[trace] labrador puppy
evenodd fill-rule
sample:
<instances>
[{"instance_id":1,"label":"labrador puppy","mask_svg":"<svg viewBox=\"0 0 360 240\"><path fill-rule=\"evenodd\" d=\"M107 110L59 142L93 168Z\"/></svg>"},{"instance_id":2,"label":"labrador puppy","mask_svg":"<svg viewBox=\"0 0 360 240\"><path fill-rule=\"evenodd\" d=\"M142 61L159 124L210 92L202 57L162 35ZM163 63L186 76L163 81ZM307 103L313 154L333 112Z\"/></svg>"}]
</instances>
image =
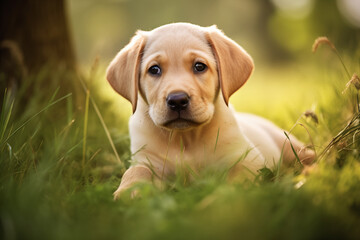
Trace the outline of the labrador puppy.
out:
<instances>
[{"instance_id":1,"label":"labrador puppy","mask_svg":"<svg viewBox=\"0 0 360 240\"><path fill-rule=\"evenodd\" d=\"M107 69L107 79L113 88L132 104L133 113L129 122L129 127L133 157L132 165L124 174L120 185L114 194L116 200L124 191L138 182L167 179L173 176L182 169L191 169L195 173L208 166L232 166L230 174L235 176L251 172L255 174L263 167L274 168L282 158L283 163L288 164L296 159L292 149L283 131L268 120L250 114L238 113L228 106L230 96L246 82L254 68L253 60L245 50L221 32L216 26L202 27L187 23L174 23L159 27L151 31L138 31L127 46L118 53ZM314 151L304 148L302 143L289 134L292 146L303 163L310 163L314 158Z\"/></svg>"}]
</instances>

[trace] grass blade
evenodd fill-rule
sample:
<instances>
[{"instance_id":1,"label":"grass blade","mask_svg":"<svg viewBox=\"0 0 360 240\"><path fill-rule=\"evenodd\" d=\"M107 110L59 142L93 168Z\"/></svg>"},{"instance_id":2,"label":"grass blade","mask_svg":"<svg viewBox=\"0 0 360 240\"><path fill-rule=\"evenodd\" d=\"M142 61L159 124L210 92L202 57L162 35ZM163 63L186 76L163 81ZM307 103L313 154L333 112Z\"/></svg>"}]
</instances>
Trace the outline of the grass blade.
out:
<instances>
[{"instance_id":1,"label":"grass blade","mask_svg":"<svg viewBox=\"0 0 360 240\"><path fill-rule=\"evenodd\" d=\"M6 142L12 137L20 130L25 126L31 121L42 113L47 110L54 105L62 101L72 95L72 93L70 93L66 95L52 102L51 102L44 108L35 114L27 120L12 132L5 140L1 142L1 146L2 145Z\"/></svg>"},{"instance_id":2,"label":"grass blade","mask_svg":"<svg viewBox=\"0 0 360 240\"><path fill-rule=\"evenodd\" d=\"M288 139L293 152L297 160L300 164L302 167L303 165L300 160L297 153L296 154L296 150L295 150L291 141L287 133L284 131L284 133L287 139Z\"/></svg>"},{"instance_id":3,"label":"grass blade","mask_svg":"<svg viewBox=\"0 0 360 240\"><path fill-rule=\"evenodd\" d=\"M86 150L86 146L87 134L88 120L89 106L89 102L90 92L88 89L86 93L85 110L84 122L83 137L83 144L82 161L82 166L83 170L85 166Z\"/></svg>"},{"instance_id":4,"label":"grass blade","mask_svg":"<svg viewBox=\"0 0 360 240\"><path fill-rule=\"evenodd\" d=\"M214 148L214 154L216 151L219 137L220 128L218 128L216 139L216 140Z\"/></svg>"},{"instance_id":5,"label":"grass blade","mask_svg":"<svg viewBox=\"0 0 360 240\"><path fill-rule=\"evenodd\" d=\"M115 147L115 145L112 139L109 131L101 114L95 102L91 96L90 97L90 102L91 102L94 109L99 119L104 130L108 140L114 153L117 160L122 166L125 166L123 162L121 160Z\"/></svg>"},{"instance_id":6,"label":"grass blade","mask_svg":"<svg viewBox=\"0 0 360 240\"><path fill-rule=\"evenodd\" d=\"M119 164L121 164L124 168L125 166L125 165L120 158L120 157L116 149L115 145L113 141L110 133L104 120L94 99L90 96L89 95L89 99L101 124L104 131L106 135L110 145L112 149ZM85 83L79 75L79 79L84 91L87 92L88 90L88 89Z\"/></svg>"},{"instance_id":7,"label":"grass blade","mask_svg":"<svg viewBox=\"0 0 360 240\"><path fill-rule=\"evenodd\" d=\"M67 100L67 104L66 108L67 112L67 121L70 125L72 123L73 119L73 104L72 97L69 97Z\"/></svg>"},{"instance_id":8,"label":"grass blade","mask_svg":"<svg viewBox=\"0 0 360 240\"><path fill-rule=\"evenodd\" d=\"M7 109L8 102L9 100L7 90L5 90L4 96L4 100L2 109L1 114L1 130L0 141L2 140L5 134L12 112L14 103L14 100L12 101L8 110Z\"/></svg>"}]
</instances>

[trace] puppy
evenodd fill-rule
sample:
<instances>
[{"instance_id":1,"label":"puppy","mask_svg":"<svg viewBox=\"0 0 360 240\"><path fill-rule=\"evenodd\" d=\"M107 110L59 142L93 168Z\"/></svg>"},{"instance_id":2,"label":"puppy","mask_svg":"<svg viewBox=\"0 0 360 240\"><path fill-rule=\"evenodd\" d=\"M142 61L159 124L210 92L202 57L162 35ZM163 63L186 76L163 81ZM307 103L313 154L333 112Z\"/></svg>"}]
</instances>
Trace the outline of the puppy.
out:
<instances>
[{"instance_id":1,"label":"puppy","mask_svg":"<svg viewBox=\"0 0 360 240\"><path fill-rule=\"evenodd\" d=\"M131 151L134 155L132 165L124 174L120 185L114 194L116 200L123 191L129 188L135 183L143 181L161 180L174 176L180 169L191 168L195 173L207 166L233 166L230 175L234 176L248 172L256 173L262 167L273 168L280 161L290 164L296 158L283 131L272 123L260 117L249 114L237 113L228 105L230 96L246 82L254 68L253 60L243 48L222 33L216 26L202 27L187 23L175 23L165 25L148 32L138 31L127 46L118 53L107 69L107 79L113 88L132 104L133 114L129 122L129 128L131 139ZM314 159L314 151L303 149L303 144L289 134L293 146L302 162L309 163ZM245 168L249 171L240 171Z\"/></svg>"}]
</instances>

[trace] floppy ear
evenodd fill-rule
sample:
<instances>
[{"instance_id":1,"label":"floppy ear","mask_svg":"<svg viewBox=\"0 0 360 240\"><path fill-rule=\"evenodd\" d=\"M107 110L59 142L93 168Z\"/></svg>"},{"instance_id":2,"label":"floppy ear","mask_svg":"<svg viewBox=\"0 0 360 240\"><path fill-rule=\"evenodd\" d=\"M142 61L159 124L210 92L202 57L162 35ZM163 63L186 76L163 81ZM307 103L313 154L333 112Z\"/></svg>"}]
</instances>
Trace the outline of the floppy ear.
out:
<instances>
[{"instance_id":1,"label":"floppy ear","mask_svg":"<svg viewBox=\"0 0 360 240\"><path fill-rule=\"evenodd\" d=\"M215 26L208 27L208 30L206 36L215 56L217 63L220 85L224 99L225 103L228 104L229 98L232 94L238 90L247 80L251 74L254 67L253 61L249 54L245 53L247 52L235 42L226 36Z\"/></svg>"},{"instance_id":2,"label":"floppy ear","mask_svg":"<svg viewBox=\"0 0 360 240\"><path fill-rule=\"evenodd\" d=\"M106 77L112 87L122 96L132 103L132 107L134 113L136 109L138 90L140 65L142 53L145 45L145 37L139 32L137 32L128 45L123 48L115 57L107 68Z\"/></svg>"}]
</instances>

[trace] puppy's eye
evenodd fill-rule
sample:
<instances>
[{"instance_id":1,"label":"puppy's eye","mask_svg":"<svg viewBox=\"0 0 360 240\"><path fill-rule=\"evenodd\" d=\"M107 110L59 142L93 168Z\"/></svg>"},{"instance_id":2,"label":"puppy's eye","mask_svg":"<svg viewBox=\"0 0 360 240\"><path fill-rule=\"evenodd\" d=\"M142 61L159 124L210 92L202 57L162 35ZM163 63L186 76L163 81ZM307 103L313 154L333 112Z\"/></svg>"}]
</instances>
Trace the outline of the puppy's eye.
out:
<instances>
[{"instance_id":1,"label":"puppy's eye","mask_svg":"<svg viewBox=\"0 0 360 240\"><path fill-rule=\"evenodd\" d=\"M197 73L203 72L207 69L207 65L203 63L199 62L196 62L194 65L194 72Z\"/></svg>"},{"instance_id":2,"label":"puppy's eye","mask_svg":"<svg viewBox=\"0 0 360 240\"><path fill-rule=\"evenodd\" d=\"M160 66L156 65L151 66L148 70L148 74L149 73L152 75L156 76L160 76L162 72Z\"/></svg>"}]
</instances>

